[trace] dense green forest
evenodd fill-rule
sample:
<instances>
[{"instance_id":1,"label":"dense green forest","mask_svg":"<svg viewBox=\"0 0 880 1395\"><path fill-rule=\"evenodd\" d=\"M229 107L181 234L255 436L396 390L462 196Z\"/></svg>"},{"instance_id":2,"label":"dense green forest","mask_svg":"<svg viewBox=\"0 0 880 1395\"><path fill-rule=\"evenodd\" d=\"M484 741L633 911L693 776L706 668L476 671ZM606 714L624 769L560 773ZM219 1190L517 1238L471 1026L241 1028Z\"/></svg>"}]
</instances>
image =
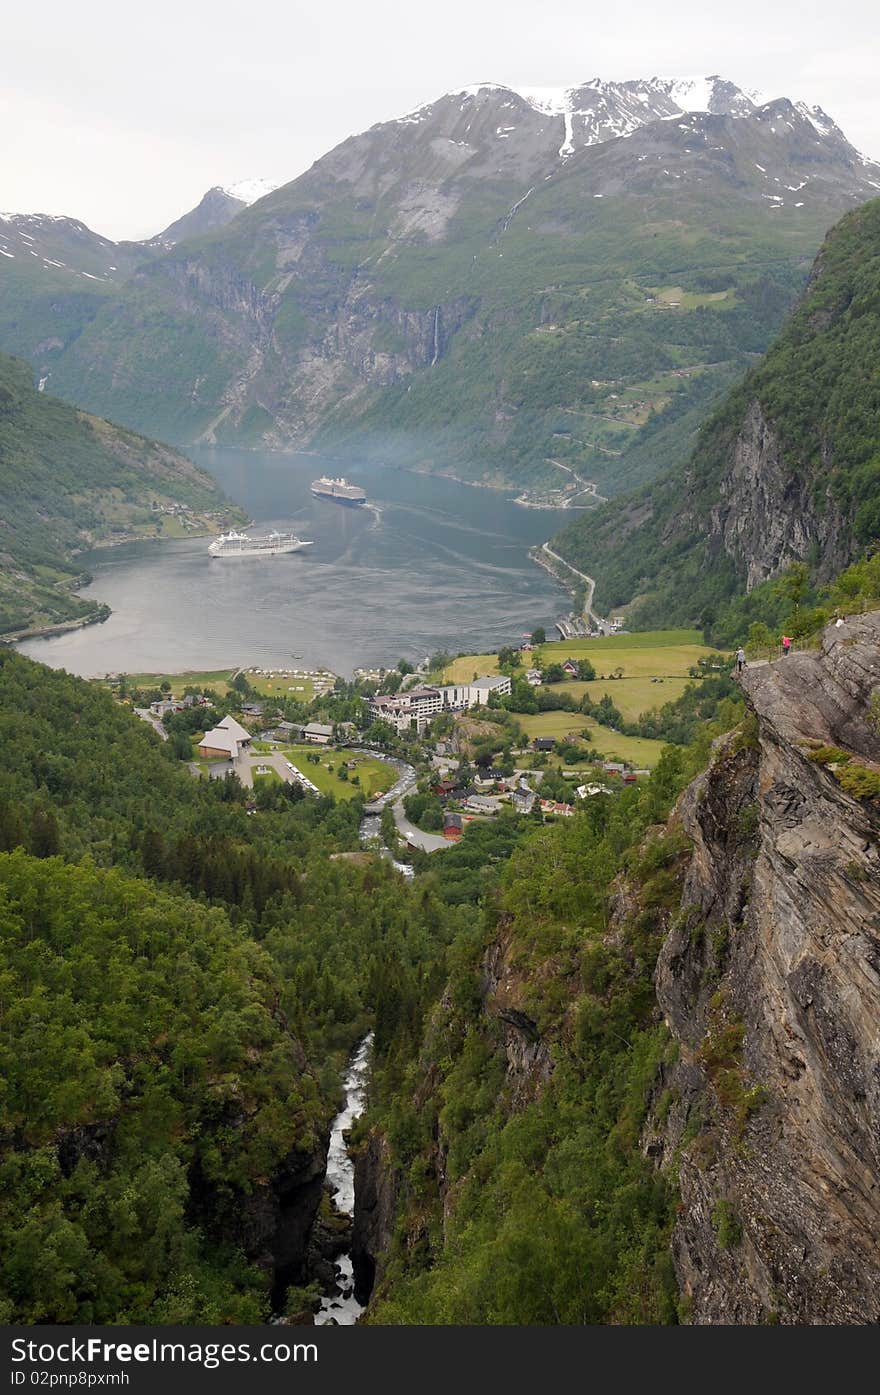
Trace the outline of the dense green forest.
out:
<instances>
[{"instance_id":1,"label":"dense green forest","mask_svg":"<svg viewBox=\"0 0 880 1395\"><path fill-rule=\"evenodd\" d=\"M36 389L29 365L0 353L0 635L13 630L97 616L100 608L71 594L70 587L80 573L73 555L99 543L134 535L153 536L163 528L162 517L152 506L185 505L194 524L204 524L205 511L234 511L212 479L188 459L169 448L84 413Z\"/></svg>"},{"instance_id":2,"label":"dense green forest","mask_svg":"<svg viewBox=\"0 0 880 1395\"><path fill-rule=\"evenodd\" d=\"M0 1277L4 1318L13 1321L257 1321L267 1317L276 1276L247 1221L289 1170L321 1155L346 1055L368 1026L376 1030L374 1108L366 1126L385 1130L413 1185L400 1216L403 1235L416 1207L437 1208L424 1149L434 1127L442 1128L463 1204L455 1214L456 1248L443 1248L433 1220L429 1251L398 1251L377 1313L379 1321L579 1321L578 1312L624 1320L666 1320L676 1315L665 1245L672 1201L634 1146L653 1064L666 1046L652 1007L651 969L670 885L667 852L658 853L643 911L610 949L601 940L608 890L646 826L659 820L706 747L670 753L645 789L597 802L567 826L508 819L475 828L440 860L418 859L419 875L407 885L383 859L355 854L361 801L306 800L293 787L252 795L233 781L203 781L106 689L0 651L0 738L6 767L0 802L0 1054L5 1084L0 1101ZM480 1010L481 956L499 932L517 942L518 972L535 978L530 1010L559 1062L551 1087L521 1110L504 1094L497 1022ZM535 1295L587 1262L604 1273L550 1310ZM547 1204L554 1222L514 1283L525 1228L536 1205ZM610 1210L572 1234L561 1256L550 1241L589 1198L608 1195ZM490 1285L477 1305L473 1288L495 1252L513 1287L504 1297ZM638 1301L624 1294L638 1264L651 1274ZM483 1242L508 1214L494 1245ZM586 1147L588 1167L570 1164Z\"/></svg>"},{"instance_id":3,"label":"dense green forest","mask_svg":"<svg viewBox=\"0 0 880 1395\"><path fill-rule=\"evenodd\" d=\"M302 1152L319 1150L337 1099L339 1067L357 1036L375 1021L379 1042L413 1040L426 1004L440 988L443 950L462 917L427 886L409 892L385 861L331 858L356 846L360 805L272 792L252 811L237 781L198 781L133 713L101 688L0 651L0 739L5 765L0 804L0 922L3 938L0 1045L6 1085L0 1100L0 1164L4 1177L0 1243L4 1319L27 1321L256 1321L267 1314L273 1275L248 1252L247 1207Z\"/></svg>"},{"instance_id":4,"label":"dense green forest","mask_svg":"<svg viewBox=\"0 0 880 1395\"><path fill-rule=\"evenodd\" d=\"M677 832L658 831L680 789L706 761L710 736L741 717L742 705L730 705L722 721L706 725L690 750L669 748L649 781L612 799L593 799L576 819L536 830L516 849L483 899L481 912L451 946L447 987L429 1020L416 1060L391 1053L377 1074L372 1115L360 1127L362 1141L374 1129L388 1140L401 1192L392 1252L370 1313L377 1323L658 1323L678 1320L677 1295L668 1246L676 1203L674 1183L643 1156L638 1143L660 1064L673 1048L653 998L653 969L673 906L678 904L688 844ZM513 1022L525 1048L540 1041L547 1067L516 1068L507 1036ZM615 911L612 892L621 875L627 880L626 911Z\"/></svg>"},{"instance_id":5,"label":"dense green forest","mask_svg":"<svg viewBox=\"0 0 880 1395\"><path fill-rule=\"evenodd\" d=\"M772 561L772 533L795 522L787 558L807 562L813 579L824 581L854 558L860 546L877 544L880 533L880 201L874 201L847 215L828 236L798 308L763 360L735 388L701 430L692 458L649 488L616 501L567 526L555 544L568 560L597 578L596 604L606 611L634 600L629 622L635 629L698 621L719 641L728 640L754 620L774 623L780 611L769 589L758 589L743 601L749 567L764 550ZM772 460L765 464L766 516L741 540L732 526L726 544L721 533L726 515L747 517L749 482L737 483L735 461L749 413L757 404L781 452L777 483Z\"/></svg>"}]
</instances>

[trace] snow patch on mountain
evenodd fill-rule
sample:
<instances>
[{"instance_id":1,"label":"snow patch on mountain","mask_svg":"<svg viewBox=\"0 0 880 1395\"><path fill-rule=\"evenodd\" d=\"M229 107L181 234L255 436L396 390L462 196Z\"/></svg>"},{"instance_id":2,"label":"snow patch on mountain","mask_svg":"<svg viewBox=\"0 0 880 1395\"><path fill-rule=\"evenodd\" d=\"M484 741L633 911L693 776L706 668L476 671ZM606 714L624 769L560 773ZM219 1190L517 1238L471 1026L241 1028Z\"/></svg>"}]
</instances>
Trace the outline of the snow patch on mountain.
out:
<instances>
[{"instance_id":1,"label":"snow patch on mountain","mask_svg":"<svg viewBox=\"0 0 880 1395\"><path fill-rule=\"evenodd\" d=\"M282 186L283 181L254 177L241 180L229 185L221 186L223 192L229 196L250 205Z\"/></svg>"}]
</instances>

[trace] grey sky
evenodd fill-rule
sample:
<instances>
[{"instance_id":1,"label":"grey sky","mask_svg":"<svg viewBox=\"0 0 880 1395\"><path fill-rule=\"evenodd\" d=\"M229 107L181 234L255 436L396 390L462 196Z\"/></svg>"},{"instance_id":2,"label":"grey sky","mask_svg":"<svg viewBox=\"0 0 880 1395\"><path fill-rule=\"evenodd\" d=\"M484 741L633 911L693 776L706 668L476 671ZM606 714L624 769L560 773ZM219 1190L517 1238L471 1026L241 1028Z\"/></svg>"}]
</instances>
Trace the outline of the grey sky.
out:
<instances>
[{"instance_id":1,"label":"grey sky","mask_svg":"<svg viewBox=\"0 0 880 1395\"><path fill-rule=\"evenodd\" d=\"M719 73L742 85L822 105L862 151L880 160L880 7L872 0L725 0L630 1L616 6L604 0L447 0L433 7L390 0L287 1L155 0L136 6L114 0L42 0L41 5L6 7L0 56L0 124L4 136L0 205L5 211L71 213L110 237L143 237L156 232L192 205L210 185L253 176L290 180L344 137L469 83L488 80L516 85L572 85L597 75L608 78Z\"/></svg>"}]
</instances>

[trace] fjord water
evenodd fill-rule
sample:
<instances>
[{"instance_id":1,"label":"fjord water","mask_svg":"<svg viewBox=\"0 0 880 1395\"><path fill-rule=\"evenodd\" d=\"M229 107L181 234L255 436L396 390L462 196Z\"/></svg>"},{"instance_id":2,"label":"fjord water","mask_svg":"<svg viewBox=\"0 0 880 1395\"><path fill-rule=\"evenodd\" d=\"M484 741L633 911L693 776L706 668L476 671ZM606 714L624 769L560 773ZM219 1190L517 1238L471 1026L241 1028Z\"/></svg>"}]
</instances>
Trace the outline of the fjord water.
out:
<instances>
[{"instance_id":1,"label":"fjord water","mask_svg":"<svg viewBox=\"0 0 880 1395\"><path fill-rule=\"evenodd\" d=\"M281 667L300 655L305 663L349 675L354 667L395 663L400 656L418 660L439 649L478 652L518 638L539 624L547 626L566 605L563 591L527 555L528 547L549 538L570 514L521 508L506 494L392 468L346 466L346 473L367 490L369 505L356 510L310 496L310 481L321 473L342 473L339 463L321 458L212 449L198 452L196 457L255 519L257 529L286 528L315 543L307 552L275 557L210 559L205 538L135 543L96 552L81 559L94 578L82 594L111 605L110 620L72 633L24 642L19 648L35 659L89 677L115 672L166 672L220 668L230 665Z\"/></svg>"}]
</instances>

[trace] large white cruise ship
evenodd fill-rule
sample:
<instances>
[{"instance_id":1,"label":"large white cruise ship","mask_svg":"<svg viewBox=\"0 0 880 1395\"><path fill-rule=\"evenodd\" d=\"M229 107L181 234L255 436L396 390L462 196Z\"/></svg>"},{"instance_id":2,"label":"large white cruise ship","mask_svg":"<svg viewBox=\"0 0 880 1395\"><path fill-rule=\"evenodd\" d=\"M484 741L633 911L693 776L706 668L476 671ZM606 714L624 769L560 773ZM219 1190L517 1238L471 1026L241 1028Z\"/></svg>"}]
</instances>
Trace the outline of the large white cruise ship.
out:
<instances>
[{"instance_id":1,"label":"large white cruise ship","mask_svg":"<svg viewBox=\"0 0 880 1395\"><path fill-rule=\"evenodd\" d=\"M345 478L330 478L325 476L313 481L311 485L312 494L319 498L327 498L346 505L355 506L363 505L366 501L366 494L360 486L349 483Z\"/></svg>"},{"instance_id":2,"label":"large white cruise ship","mask_svg":"<svg viewBox=\"0 0 880 1395\"><path fill-rule=\"evenodd\" d=\"M257 536L232 531L222 534L209 544L208 552L213 557L281 555L295 552L312 547L314 542L302 540L294 534L275 531L267 535Z\"/></svg>"}]
</instances>

